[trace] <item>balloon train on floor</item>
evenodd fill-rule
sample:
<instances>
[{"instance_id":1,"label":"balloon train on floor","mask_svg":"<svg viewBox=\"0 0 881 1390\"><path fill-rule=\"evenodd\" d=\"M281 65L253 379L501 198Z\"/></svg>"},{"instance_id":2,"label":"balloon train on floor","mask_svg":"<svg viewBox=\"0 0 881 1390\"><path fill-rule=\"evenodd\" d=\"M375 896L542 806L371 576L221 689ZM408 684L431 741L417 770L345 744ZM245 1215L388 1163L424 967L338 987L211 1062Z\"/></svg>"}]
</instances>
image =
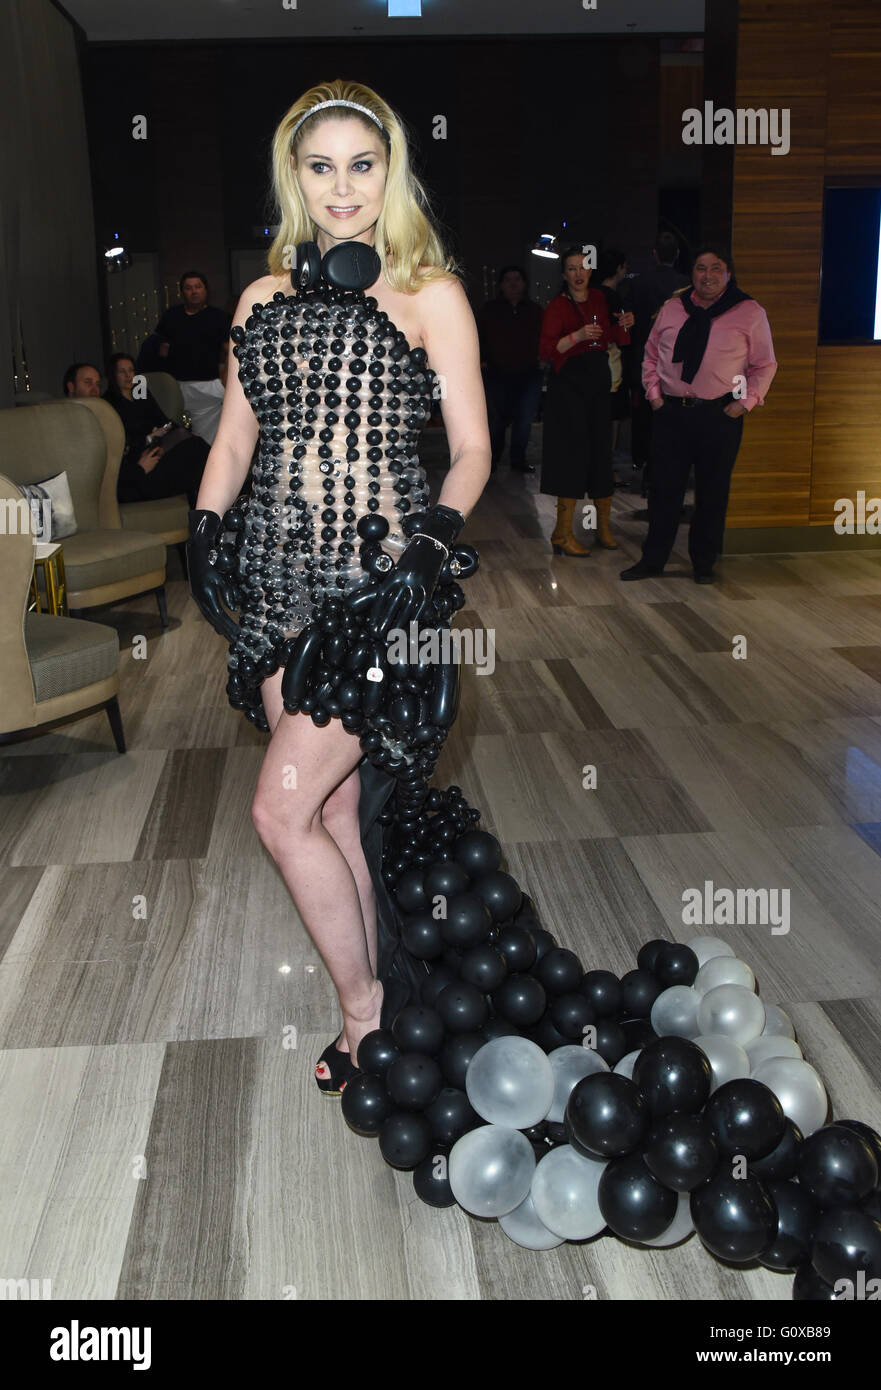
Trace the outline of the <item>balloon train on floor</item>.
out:
<instances>
[{"instance_id":1,"label":"balloon train on floor","mask_svg":"<svg viewBox=\"0 0 881 1390\"><path fill-rule=\"evenodd\" d=\"M588 969L539 925L533 904L501 866L501 847L493 836L474 827L475 814L457 787L430 790L416 822L411 814L403 837L396 810L385 811L384 876L403 916L402 944L425 972L420 1001L400 1009L390 1027L370 1033L359 1045L359 1072L342 1091L342 1115L359 1136L376 1136L386 1163L412 1172L415 1192L436 1208L458 1204L476 1217L495 1218L509 1239L534 1251L608 1234L647 1247L673 1246L694 1233L720 1261L794 1273L793 1299L822 1300L881 1297L881 1137L869 1126L848 1118L829 1123L827 1094L817 1071L803 1057L786 1013L758 998L752 969L723 940L701 935L685 945L656 939L640 948L636 968L619 978L606 970Z\"/></svg>"}]
</instances>

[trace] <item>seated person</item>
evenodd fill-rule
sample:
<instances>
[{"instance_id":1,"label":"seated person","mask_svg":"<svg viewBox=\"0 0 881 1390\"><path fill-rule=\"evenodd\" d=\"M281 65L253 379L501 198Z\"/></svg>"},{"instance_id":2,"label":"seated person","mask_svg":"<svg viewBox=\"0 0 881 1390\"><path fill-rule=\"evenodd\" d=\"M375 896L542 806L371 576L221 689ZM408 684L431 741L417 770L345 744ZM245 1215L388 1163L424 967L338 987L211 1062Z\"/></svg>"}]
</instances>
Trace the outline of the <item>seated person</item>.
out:
<instances>
[{"instance_id":1,"label":"seated person","mask_svg":"<svg viewBox=\"0 0 881 1390\"><path fill-rule=\"evenodd\" d=\"M186 493L191 508L195 508L203 471L211 448L204 440L173 424L148 390L141 399L134 394L134 361L128 353L116 353L110 359L107 372L108 388L104 397L120 415L125 429L126 445L119 471L117 496L120 503L149 500Z\"/></svg>"},{"instance_id":2,"label":"seated person","mask_svg":"<svg viewBox=\"0 0 881 1390\"><path fill-rule=\"evenodd\" d=\"M63 394L70 398L98 398L100 394L100 387L101 375L99 369L91 364L82 362L72 364L65 373L63 380Z\"/></svg>"}]
</instances>

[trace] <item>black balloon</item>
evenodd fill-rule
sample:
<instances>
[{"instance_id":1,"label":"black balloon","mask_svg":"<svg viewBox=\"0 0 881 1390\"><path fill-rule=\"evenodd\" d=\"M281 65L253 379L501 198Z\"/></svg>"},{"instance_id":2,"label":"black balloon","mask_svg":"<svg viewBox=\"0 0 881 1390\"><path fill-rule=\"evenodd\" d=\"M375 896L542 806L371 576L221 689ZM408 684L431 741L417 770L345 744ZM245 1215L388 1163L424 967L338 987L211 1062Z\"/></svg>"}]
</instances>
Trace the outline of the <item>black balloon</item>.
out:
<instances>
[{"instance_id":1,"label":"black balloon","mask_svg":"<svg viewBox=\"0 0 881 1390\"><path fill-rule=\"evenodd\" d=\"M532 972L535 978L539 980L549 996L557 996L571 993L579 988L583 974L581 964L574 952L563 948L556 947L550 949L537 960Z\"/></svg>"},{"instance_id":2,"label":"black balloon","mask_svg":"<svg viewBox=\"0 0 881 1390\"><path fill-rule=\"evenodd\" d=\"M821 1207L837 1207L857 1205L875 1189L878 1179L878 1169L870 1143L854 1129L833 1123L816 1130L804 1140L799 1156L797 1174L799 1183Z\"/></svg>"},{"instance_id":3,"label":"black balloon","mask_svg":"<svg viewBox=\"0 0 881 1390\"><path fill-rule=\"evenodd\" d=\"M566 993L551 999L549 1010L550 1017L556 1029L568 1040L583 1039L585 1027L596 1023L596 1015L592 1006L582 993Z\"/></svg>"},{"instance_id":4,"label":"black balloon","mask_svg":"<svg viewBox=\"0 0 881 1390\"><path fill-rule=\"evenodd\" d=\"M410 914L422 911L429 906L429 900L425 892L423 871L417 868L412 868L405 871L396 885L395 894L398 903L404 913Z\"/></svg>"},{"instance_id":5,"label":"black balloon","mask_svg":"<svg viewBox=\"0 0 881 1390\"><path fill-rule=\"evenodd\" d=\"M718 1087L706 1104L705 1116L714 1134L723 1158L741 1154L749 1161L761 1158L775 1150L784 1137L786 1118L779 1100L771 1089L759 1081L748 1078L736 1078Z\"/></svg>"},{"instance_id":6,"label":"black balloon","mask_svg":"<svg viewBox=\"0 0 881 1390\"><path fill-rule=\"evenodd\" d=\"M709 1060L700 1048L688 1039L668 1035L648 1044L637 1059L633 1071L633 1080L644 1097L652 1115L656 1119L673 1112L697 1113L707 1101L712 1083L712 1070Z\"/></svg>"},{"instance_id":7,"label":"black balloon","mask_svg":"<svg viewBox=\"0 0 881 1390\"><path fill-rule=\"evenodd\" d=\"M497 945L509 970L513 972L524 972L530 969L536 961L536 946L532 934L524 927L514 924L502 929L499 935Z\"/></svg>"},{"instance_id":8,"label":"black balloon","mask_svg":"<svg viewBox=\"0 0 881 1390\"><path fill-rule=\"evenodd\" d=\"M423 1115L414 1111L395 1111L385 1119L379 1131L379 1147L385 1161L394 1167L405 1170L415 1168L430 1152L432 1145L431 1127ZM343 1093L344 1097L354 1083L350 1083Z\"/></svg>"},{"instance_id":9,"label":"black balloon","mask_svg":"<svg viewBox=\"0 0 881 1390\"><path fill-rule=\"evenodd\" d=\"M507 976L509 970L498 948L487 942L471 948L463 953L461 961L459 975L462 980L473 985L485 994L490 993L498 987Z\"/></svg>"},{"instance_id":10,"label":"black balloon","mask_svg":"<svg viewBox=\"0 0 881 1390\"><path fill-rule=\"evenodd\" d=\"M366 1035L358 1045L357 1053L358 1059L358 1066L362 1073L383 1077L391 1064L400 1054L400 1050L391 1031L383 1029L377 1029Z\"/></svg>"},{"instance_id":11,"label":"black balloon","mask_svg":"<svg viewBox=\"0 0 881 1390\"><path fill-rule=\"evenodd\" d=\"M612 1071L590 1074L578 1082L570 1094L564 1120L581 1147L595 1158L606 1159L626 1155L642 1147L650 1127L650 1114L647 1105L634 1082Z\"/></svg>"},{"instance_id":12,"label":"black balloon","mask_svg":"<svg viewBox=\"0 0 881 1390\"><path fill-rule=\"evenodd\" d=\"M775 1205L766 1185L760 1179L749 1176L737 1179L723 1166L714 1177L691 1193L690 1202L691 1216L700 1239L710 1252L721 1259L740 1264L749 1263L757 1259L771 1246L777 1231L777 1214Z\"/></svg>"},{"instance_id":13,"label":"black balloon","mask_svg":"<svg viewBox=\"0 0 881 1390\"><path fill-rule=\"evenodd\" d=\"M554 1051L563 1046L572 1045L571 1039L560 1032L553 1023L549 1009L539 1021L529 1030L528 1037L548 1053Z\"/></svg>"},{"instance_id":14,"label":"black balloon","mask_svg":"<svg viewBox=\"0 0 881 1390\"><path fill-rule=\"evenodd\" d=\"M542 957L557 946L556 938L547 930L531 926L529 927L536 949L536 963L542 959ZM516 924L520 924L521 919Z\"/></svg>"},{"instance_id":15,"label":"black balloon","mask_svg":"<svg viewBox=\"0 0 881 1390\"><path fill-rule=\"evenodd\" d=\"M648 1018L655 1000L666 987L652 974L646 970L637 969L627 972L621 979L622 1007L628 1017Z\"/></svg>"},{"instance_id":16,"label":"black balloon","mask_svg":"<svg viewBox=\"0 0 881 1390\"><path fill-rule=\"evenodd\" d=\"M619 1025L623 1033L626 1045L626 1052L641 1051L658 1037L649 1020L645 1019L621 1019Z\"/></svg>"},{"instance_id":17,"label":"black balloon","mask_svg":"<svg viewBox=\"0 0 881 1390\"><path fill-rule=\"evenodd\" d=\"M687 945L676 943L667 943L657 952L652 972L666 988L677 985L691 986L700 967L697 955Z\"/></svg>"},{"instance_id":18,"label":"black balloon","mask_svg":"<svg viewBox=\"0 0 881 1390\"><path fill-rule=\"evenodd\" d=\"M659 1182L649 1169L640 1152L610 1160L601 1176L598 1187L598 1201L601 1213L610 1229L621 1238L638 1241L650 1240L662 1234L672 1222L678 1206L677 1194Z\"/></svg>"},{"instance_id":19,"label":"black balloon","mask_svg":"<svg viewBox=\"0 0 881 1390\"><path fill-rule=\"evenodd\" d=\"M718 1147L710 1129L702 1116L674 1112L657 1121L648 1135L644 1155L647 1166L663 1185L678 1192L689 1192L710 1178L716 1170L719 1159Z\"/></svg>"},{"instance_id":20,"label":"black balloon","mask_svg":"<svg viewBox=\"0 0 881 1390\"><path fill-rule=\"evenodd\" d=\"M446 1085L424 1112L434 1139L437 1143L450 1146L465 1133L484 1122L473 1109L464 1090Z\"/></svg>"},{"instance_id":21,"label":"black balloon","mask_svg":"<svg viewBox=\"0 0 881 1390\"><path fill-rule=\"evenodd\" d=\"M501 861L501 847L498 840L487 832L474 830L465 833L458 837L455 843L455 859L471 877L479 877L498 869Z\"/></svg>"},{"instance_id":22,"label":"black balloon","mask_svg":"<svg viewBox=\"0 0 881 1390\"><path fill-rule=\"evenodd\" d=\"M438 1059L446 1086L464 1089L467 1070L469 1064L473 1057L485 1044L486 1040L482 1032L471 1031L456 1034L446 1040L439 1054Z\"/></svg>"},{"instance_id":23,"label":"black balloon","mask_svg":"<svg viewBox=\"0 0 881 1390\"><path fill-rule=\"evenodd\" d=\"M863 1122L847 1119L835 1120L836 1125L852 1129L863 1137L871 1146L875 1157L879 1175L878 1185L881 1186L881 1135L875 1130Z\"/></svg>"},{"instance_id":24,"label":"black balloon","mask_svg":"<svg viewBox=\"0 0 881 1390\"><path fill-rule=\"evenodd\" d=\"M592 1005L598 1018L617 1018L622 1006L622 997L620 981L613 973L603 970L592 970L584 974L580 987L582 992Z\"/></svg>"},{"instance_id":25,"label":"black balloon","mask_svg":"<svg viewBox=\"0 0 881 1390\"><path fill-rule=\"evenodd\" d=\"M429 906L433 906L433 900L437 897L448 898L467 890L469 885L469 876L461 864L451 861L432 864L425 872L424 887Z\"/></svg>"},{"instance_id":26,"label":"black balloon","mask_svg":"<svg viewBox=\"0 0 881 1390\"><path fill-rule=\"evenodd\" d=\"M594 1050L605 1060L610 1067L614 1067L629 1051L634 1050L629 1047L626 1033L620 1024L610 1019L602 1019L596 1026L596 1038Z\"/></svg>"},{"instance_id":27,"label":"black balloon","mask_svg":"<svg viewBox=\"0 0 881 1390\"><path fill-rule=\"evenodd\" d=\"M492 995L493 1007L503 1018L519 1027L528 1027L538 1022L544 1014L547 1001L545 990L538 980L531 975L519 974L510 974Z\"/></svg>"},{"instance_id":28,"label":"black balloon","mask_svg":"<svg viewBox=\"0 0 881 1390\"><path fill-rule=\"evenodd\" d=\"M420 997L423 1004L429 1008L433 1008L439 994L447 985L453 983L457 977L457 972L446 965L437 965L432 968L431 974L427 976L421 988Z\"/></svg>"},{"instance_id":29,"label":"black balloon","mask_svg":"<svg viewBox=\"0 0 881 1390\"><path fill-rule=\"evenodd\" d=\"M858 1272L862 1272L864 1279L881 1279L881 1224L867 1212L856 1207L839 1207L822 1212L816 1222L811 1256L813 1267L822 1279L833 1285L840 1279L850 1279L856 1285Z\"/></svg>"},{"instance_id":30,"label":"black balloon","mask_svg":"<svg viewBox=\"0 0 881 1390\"><path fill-rule=\"evenodd\" d=\"M422 1053L435 1054L439 1049L445 1036L443 1023L440 1016L434 1009L421 1005L408 1005L397 1013L391 1030L395 1041L403 1052L412 1051Z\"/></svg>"},{"instance_id":31,"label":"black balloon","mask_svg":"<svg viewBox=\"0 0 881 1390\"><path fill-rule=\"evenodd\" d=\"M810 1263L800 1264L796 1272L793 1282L792 1297L794 1301L843 1301L844 1294L822 1280Z\"/></svg>"},{"instance_id":32,"label":"black balloon","mask_svg":"<svg viewBox=\"0 0 881 1390\"><path fill-rule=\"evenodd\" d=\"M495 871L477 878L472 889L484 902L489 909L495 922L503 922L513 917L521 905L521 890L512 876L500 871Z\"/></svg>"},{"instance_id":33,"label":"black balloon","mask_svg":"<svg viewBox=\"0 0 881 1390\"><path fill-rule=\"evenodd\" d=\"M653 973L660 951L669 946L670 942L664 939L655 938L644 944L640 949L637 956L637 965L639 969Z\"/></svg>"},{"instance_id":34,"label":"black balloon","mask_svg":"<svg viewBox=\"0 0 881 1390\"><path fill-rule=\"evenodd\" d=\"M413 1170L413 1183L416 1194L424 1202L432 1207L443 1208L455 1205L456 1201L449 1183L448 1166L449 1148L436 1146Z\"/></svg>"},{"instance_id":35,"label":"black balloon","mask_svg":"<svg viewBox=\"0 0 881 1390\"><path fill-rule=\"evenodd\" d=\"M520 1031L516 1026L498 1015L488 1019L482 1028L483 1037L487 1042L502 1036L521 1036Z\"/></svg>"},{"instance_id":36,"label":"black balloon","mask_svg":"<svg viewBox=\"0 0 881 1390\"><path fill-rule=\"evenodd\" d=\"M773 1150L762 1158L749 1160L750 1173L765 1179L784 1180L796 1177L799 1153L804 1140L800 1129L787 1116L783 1137Z\"/></svg>"},{"instance_id":37,"label":"black balloon","mask_svg":"<svg viewBox=\"0 0 881 1390\"><path fill-rule=\"evenodd\" d=\"M401 937L406 950L415 958L421 960L433 960L442 955L445 943L441 930L441 923L427 909L405 916L401 929Z\"/></svg>"},{"instance_id":38,"label":"black balloon","mask_svg":"<svg viewBox=\"0 0 881 1390\"><path fill-rule=\"evenodd\" d=\"M777 1270L794 1270L810 1259L814 1229L818 1213L817 1205L798 1183L786 1180L782 1181L771 1180L765 1183L777 1209L777 1233L771 1245L759 1257L762 1264L769 1268Z\"/></svg>"},{"instance_id":39,"label":"black balloon","mask_svg":"<svg viewBox=\"0 0 881 1390\"><path fill-rule=\"evenodd\" d=\"M384 1082L381 1077L362 1072L346 1084L341 1097L341 1107L344 1119L355 1132L363 1136L373 1136L379 1133L383 1125L394 1109Z\"/></svg>"},{"instance_id":40,"label":"black balloon","mask_svg":"<svg viewBox=\"0 0 881 1390\"><path fill-rule=\"evenodd\" d=\"M396 1108L409 1110L423 1110L437 1098L442 1087L443 1077L437 1061L426 1053L407 1052L393 1062L386 1073L385 1082L388 1093Z\"/></svg>"},{"instance_id":41,"label":"black balloon","mask_svg":"<svg viewBox=\"0 0 881 1390\"><path fill-rule=\"evenodd\" d=\"M452 1032L475 1032L481 1029L488 1016L488 1009L486 1001L482 993L472 985L458 981L445 987L438 996L435 1006L445 1027ZM503 989L508 982L503 983Z\"/></svg>"},{"instance_id":42,"label":"black balloon","mask_svg":"<svg viewBox=\"0 0 881 1390\"><path fill-rule=\"evenodd\" d=\"M480 898L474 893L463 892L454 895L446 900L446 916L440 920L441 935L447 944L461 950L474 946L485 940L492 925L492 920L489 910Z\"/></svg>"}]
</instances>

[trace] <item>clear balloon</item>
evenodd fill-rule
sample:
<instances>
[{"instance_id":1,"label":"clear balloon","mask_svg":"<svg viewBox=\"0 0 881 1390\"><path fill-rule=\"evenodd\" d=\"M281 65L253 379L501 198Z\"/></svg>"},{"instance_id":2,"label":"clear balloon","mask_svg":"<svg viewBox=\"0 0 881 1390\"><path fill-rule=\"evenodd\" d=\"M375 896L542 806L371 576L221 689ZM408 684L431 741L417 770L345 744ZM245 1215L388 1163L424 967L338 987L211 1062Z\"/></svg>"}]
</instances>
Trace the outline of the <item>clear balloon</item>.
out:
<instances>
[{"instance_id":1,"label":"clear balloon","mask_svg":"<svg viewBox=\"0 0 881 1390\"><path fill-rule=\"evenodd\" d=\"M788 1015L776 1005L765 1003L766 1019L763 1033L771 1035L795 1038L795 1029Z\"/></svg>"},{"instance_id":2,"label":"clear balloon","mask_svg":"<svg viewBox=\"0 0 881 1390\"><path fill-rule=\"evenodd\" d=\"M712 1092L730 1080L750 1077L751 1066L748 1054L743 1046L730 1037L721 1034L697 1035L693 1040L705 1053L709 1059L713 1072Z\"/></svg>"},{"instance_id":3,"label":"clear balloon","mask_svg":"<svg viewBox=\"0 0 881 1390\"><path fill-rule=\"evenodd\" d=\"M743 1045L760 1034L764 1025L765 1014L763 1002L750 990L741 985L731 984L722 984L707 991L702 997L698 1011L699 1034L722 1034L732 1038Z\"/></svg>"},{"instance_id":4,"label":"clear balloon","mask_svg":"<svg viewBox=\"0 0 881 1390\"><path fill-rule=\"evenodd\" d=\"M745 1049L748 1055L753 1069L766 1060L773 1057L792 1057L801 1058L803 1054L799 1045L793 1038L780 1035L762 1034L747 1044Z\"/></svg>"},{"instance_id":5,"label":"clear balloon","mask_svg":"<svg viewBox=\"0 0 881 1390\"><path fill-rule=\"evenodd\" d=\"M640 1055L640 1050L636 1050L625 1055L615 1066L613 1070L617 1074L623 1075L629 1079L633 1079L633 1071L636 1061Z\"/></svg>"},{"instance_id":6,"label":"clear balloon","mask_svg":"<svg viewBox=\"0 0 881 1390\"><path fill-rule=\"evenodd\" d=\"M828 1098L821 1078L812 1066L800 1058L774 1057L761 1062L752 1072L753 1079L760 1081L771 1089L777 1096L786 1115L801 1131L805 1138L825 1123L828 1107Z\"/></svg>"},{"instance_id":7,"label":"clear balloon","mask_svg":"<svg viewBox=\"0 0 881 1390\"><path fill-rule=\"evenodd\" d=\"M519 1130L536 1124L547 1116L554 1097L554 1075L548 1057L540 1047L528 1039L513 1035L493 1039L476 1053L469 1064L466 1075L465 1088L471 1105L479 1115L491 1123Z\"/></svg>"},{"instance_id":8,"label":"clear balloon","mask_svg":"<svg viewBox=\"0 0 881 1390\"><path fill-rule=\"evenodd\" d=\"M552 1102L546 1116L551 1123L562 1123L564 1113L570 1093L579 1080L593 1072L610 1070L607 1063L595 1050L575 1044L560 1047L551 1052L548 1056L554 1080L554 1089Z\"/></svg>"},{"instance_id":9,"label":"clear balloon","mask_svg":"<svg viewBox=\"0 0 881 1390\"><path fill-rule=\"evenodd\" d=\"M692 986L676 985L667 989L657 998L652 1006L650 1018L651 1024L658 1036L675 1035L692 1039L698 1031L697 1016L700 996Z\"/></svg>"},{"instance_id":10,"label":"clear balloon","mask_svg":"<svg viewBox=\"0 0 881 1390\"><path fill-rule=\"evenodd\" d=\"M535 1250L548 1250L564 1243L564 1238L555 1234L548 1229L539 1218L530 1191L523 1203L512 1211L499 1218L499 1225L512 1241L525 1248Z\"/></svg>"},{"instance_id":11,"label":"clear balloon","mask_svg":"<svg viewBox=\"0 0 881 1390\"><path fill-rule=\"evenodd\" d=\"M734 950L727 942L717 937L702 935L692 939L686 944L696 954L700 968L709 960L721 956L727 956L734 957L736 954Z\"/></svg>"},{"instance_id":12,"label":"clear balloon","mask_svg":"<svg viewBox=\"0 0 881 1390\"><path fill-rule=\"evenodd\" d=\"M465 1210L482 1217L499 1217L512 1211L523 1203L529 1191L536 1166L534 1151L528 1139L518 1130L489 1124L473 1130L461 1137L452 1148L449 1159L449 1180L451 1189L457 1201Z\"/></svg>"},{"instance_id":13,"label":"clear balloon","mask_svg":"<svg viewBox=\"0 0 881 1390\"><path fill-rule=\"evenodd\" d=\"M725 984L740 985L754 992L756 984L754 972L748 964L736 957L718 956L707 961L699 969L694 981L694 988L701 997L711 989Z\"/></svg>"},{"instance_id":14,"label":"clear balloon","mask_svg":"<svg viewBox=\"0 0 881 1390\"><path fill-rule=\"evenodd\" d=\"M531 1192L536 1214L546 1228L567 1240L589 1239L604 1229L606 1223L599 1206L597 1187L607 1162L583 1157L569 1145L561 1145L543 1157L536 1167L532 1183Z\"/></svg>"}]
</instances>

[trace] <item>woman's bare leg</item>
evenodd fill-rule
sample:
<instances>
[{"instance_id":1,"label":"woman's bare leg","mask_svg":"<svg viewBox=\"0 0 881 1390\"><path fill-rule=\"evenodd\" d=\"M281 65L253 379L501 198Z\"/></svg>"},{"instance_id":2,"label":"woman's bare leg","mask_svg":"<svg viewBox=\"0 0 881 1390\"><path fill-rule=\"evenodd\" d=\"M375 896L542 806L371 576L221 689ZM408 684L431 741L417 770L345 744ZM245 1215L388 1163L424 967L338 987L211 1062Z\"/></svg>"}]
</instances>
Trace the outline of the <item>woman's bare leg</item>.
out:
<instances>
[{"instance_id":1,"label":"woman's bare leg","mask_svg":"<svg viewBox=\"0 0 881 1390\"><path fill-rule=\"evenodd\" d=\"M273 735L260 771L252 809L255 828L281 871L304 923L330 972L340 1000L344 1032L340 1050L350 1050L354 1061L361 1037L378 1026L384 991L375 976L376 952L375 903L358 830L357 813L360 781L356 767L362 756L359 740L335 719L319 729L306 714L289 715L282 709L280 671L262 684L264 706Z\"/></svg>"}]
</instances>

